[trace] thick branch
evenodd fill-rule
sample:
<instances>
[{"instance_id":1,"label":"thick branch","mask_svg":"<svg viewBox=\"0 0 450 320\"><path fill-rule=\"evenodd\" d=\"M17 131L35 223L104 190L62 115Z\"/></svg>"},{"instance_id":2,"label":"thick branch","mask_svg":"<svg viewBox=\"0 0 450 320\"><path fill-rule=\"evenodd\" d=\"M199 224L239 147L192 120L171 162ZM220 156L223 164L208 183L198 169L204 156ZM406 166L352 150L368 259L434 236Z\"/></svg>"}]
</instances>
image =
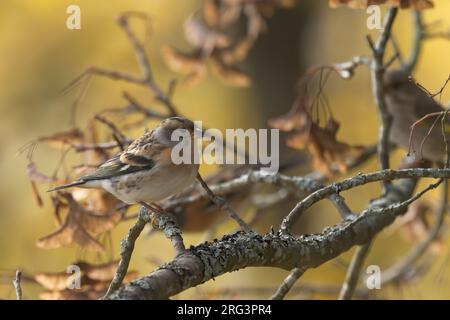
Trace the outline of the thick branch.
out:
<instances>
[{"instance_id":1,"label":"thick branch","mask_svg":"<svg viewBox=\"0 0 450 320\"><path fill-rule=\"evenodd\" d=\"M373 93L381 122L378 149L378 153L380 160L381 169L385 169L389 168L389 136L392 118L388 111L384 97L383 80L383 75L384 69L383 62L386 46L391 34L392 28L398 9L393 7L388 10L383 30L376 43L374 44L368 39L373 53L372 72L372 79Z\"/></svg>"},{"instance_id":2,"label":"thick branch","mask_svg":"<svg viewBox=\"0 0 450 320\"><path fill-rule=\"evenodd\" d=\"M352 246L365 244L384 228L392 223L398 215L404 213L408 205L420 197L435 184L424 190L413 197L409 198L415 186L415 179L402 179L395 187L397 191L389 194L381 200L372 205L353 220L345 220L335 226L326 228L321 234L296 237L288 234L272 234L260 235L252 233L238 232L231 235L227 235L218 241L204 243L190 248L170 262L148 275L134 281L115 292L110 299L165 299L187 289L198 285L225 273L253 266L268 266L291 270L295 268L303 269L314 268L350 249ZM430 177L450 177L450 169L408 169L399 171L387 170L375 174L361 175L352 178L358 180L361 176L370 177L375 182L375 177L388 179L425 176ZM378 206L383 202L383 207Z\"/></svg>"}]
</instances>

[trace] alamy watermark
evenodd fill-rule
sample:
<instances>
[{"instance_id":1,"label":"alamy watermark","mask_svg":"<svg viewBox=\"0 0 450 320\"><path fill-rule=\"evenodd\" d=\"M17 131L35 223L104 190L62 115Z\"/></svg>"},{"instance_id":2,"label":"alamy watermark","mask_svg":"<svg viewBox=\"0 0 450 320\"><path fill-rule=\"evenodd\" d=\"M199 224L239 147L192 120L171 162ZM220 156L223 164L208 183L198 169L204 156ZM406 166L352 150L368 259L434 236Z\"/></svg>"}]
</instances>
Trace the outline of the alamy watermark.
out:
<instances>
[{"instance_id":1,"label":"alamy watermark","mask_svg":"<svg viewBox=\"0 0 450 320\"><path fill-rule=\"evenodd\" d=\"M72 30L77 30L81 29L81 10L79 6L77 5L72 4L67 7L66 12L69 15L66 20L66 25L67 29Z\"/></svg>"},{"instance_id":2,"label":"alamy watermark","mask_svg":"<svg viewBox=\"0 0 450 320\"><path fill-rule=\"evenodd\" d=\"M369 265L366 270L367 275L368 275L366 279L366 286L369 290L380 289L381 289L381 268L377 265Z\"/></svg>"},{"instance_id":3,"label":"alamy watermark","mask_svg":"<svg viewBox=\"0 0 450 320\"><path fill-rule=\"evenodd\" d=\"M174 164L251 164L259 164L261 169L270 173L274 173L278 172L279 166L279 129L225 129L225 137L219 129L208 129L203 132L202 121L194 121L195 128L193 137L188 130L182 129L174 130L171 137L172 141L178 143L172 148L171 159ZM207 145L203 146L206 141Z\"/></svg>"},{"instance_id":4,"label":"alamy watermark","mask_svg":"<svg viewBox=\"0 0 450 320\"><path fill-rule=\"evenodd\" d=\"M71 289L73 290L82 288L81 287L81 270L79 266L77 265L69 265L66 270L66 273L71 274L67 279L66 285L67 289Z\"/></svg>"},{"instance_id":5,"label":"alamy watermark","mask_svg":"<svg viewBox=\"0 0 450 320\"><path fill-rule=\"evenodd\" d=\"M381 30L382 28L382 20L381 7L378 5L371 5L367 7L366 12L369 15L366 21L366 25L369 30L378 29L376 30Z\"/></svg>"}]
</instances>

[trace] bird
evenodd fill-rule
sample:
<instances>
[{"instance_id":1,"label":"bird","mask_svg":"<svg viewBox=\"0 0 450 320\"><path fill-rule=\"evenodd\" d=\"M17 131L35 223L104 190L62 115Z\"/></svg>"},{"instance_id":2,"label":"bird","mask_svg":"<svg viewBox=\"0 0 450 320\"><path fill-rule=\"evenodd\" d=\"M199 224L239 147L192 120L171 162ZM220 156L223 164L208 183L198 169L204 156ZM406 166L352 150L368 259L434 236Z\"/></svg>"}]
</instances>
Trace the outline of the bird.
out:
<instances>
[{"instance_id":1,"label":"bird","mask_svg":"<svg viewBox=\"0 0 450 320\"><path fill-rule=\"evenodd\" d=\"M172 160L171 153L174 146L181 142L172 140L172 133L178 129L186 130L194 141L198 129L191 120L180 117L171 117L164 120L152 130L148 130L141 136L132 142L126 149L112 157L101 165L92 173L82 176L70 183L52 188L49 192L60 190L72 187L87 188L98 188L103 189L127 204L141 204L153 210L157 209L164 210L154 203L182 191L194 182L198 174L199 164L194 161L187 163L175 164Z\"/></svg>"},{"instance_id":2,"label":"bird","mask_svg":"<svg viewBox=\"0 0 450 320\"><path fill-rule=\"evenodd\" d=\"M390 134L390 141L398 146L414 152L416 161L428 160L432 162L443 163L446 159L446 140L450 140L450 136L447 129L445 140L442 132L440 116L431 116L416 124L411 136L412 125L430 113L435 113L444 112L445 110L437 101L414 82L410 74L407 70L399 68L385 71L383 77L384 93L387 110L392 117L392 122Z\"/></svg>"}]
</instances>

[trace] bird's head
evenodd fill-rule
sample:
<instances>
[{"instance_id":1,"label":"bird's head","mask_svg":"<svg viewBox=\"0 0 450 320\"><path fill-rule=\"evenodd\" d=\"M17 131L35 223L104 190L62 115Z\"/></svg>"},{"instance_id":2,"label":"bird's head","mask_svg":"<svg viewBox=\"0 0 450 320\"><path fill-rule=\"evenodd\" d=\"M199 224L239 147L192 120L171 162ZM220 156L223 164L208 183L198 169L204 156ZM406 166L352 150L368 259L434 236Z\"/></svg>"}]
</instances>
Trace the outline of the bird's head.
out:
<instances>
[{"instance_id":1,"label":"bird's head","mask_svg":"<svg viewBox=\"0 0 450 320\"><path fill-rule=\"evenodd\" d=\"M386 71L383 78L384 82L385 90L389 91L390 90L397 90L401 88L406 85L410 85L411 83L410 73L405 70L399 69L395 69L397 70L392 70Z\"/></svg>"},{"instance_id":2,"label":"bird's head","mask_svg":"<svg viewBox=\"0 0 450 320\"><path fill-rule=\"evenodd\" d=\"M186 130L191 137L194 137L194 133L198 133L199 136L201 136L201 129L195 126L194 122L188 119L180 117L172 117L164 120L160 123L156 129L156 134L161 143L169 145L175 144L172 138L173 133L177 130Z\"/></svg>"}]
</instances>

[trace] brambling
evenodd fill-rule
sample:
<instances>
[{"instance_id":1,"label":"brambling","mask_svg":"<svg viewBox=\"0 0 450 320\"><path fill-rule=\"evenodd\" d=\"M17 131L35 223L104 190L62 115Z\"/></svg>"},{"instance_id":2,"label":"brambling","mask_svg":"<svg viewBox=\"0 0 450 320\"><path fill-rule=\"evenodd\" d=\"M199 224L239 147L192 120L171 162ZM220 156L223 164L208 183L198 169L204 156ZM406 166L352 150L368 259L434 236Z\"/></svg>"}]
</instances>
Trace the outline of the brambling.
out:
<instances>
[{"instance_id":1,"label":"brambling","mask_svg":"<svg viewBox=\"0 0 450 320\"><path fill-rule=\"evenodd\" d=\"M199 166L192 161L188 163L175 164L171 159L172 148L180 141L171 141L172 133L178 129L187 130L194 144L194 131L198 130L192 121L179 117L172 117L162 121L155 129L146 132L132 143L122 152L108 160L91 173L81 177L69 184L58 186L48 191L55 191L71 187L90 188L100 188L106 190L125 203L132 204L153 205L161 209L155 202L166 198L181 191L193 183L197 177Z\"/></svg>"},{"instance_id":2,"label":"brambling","mask_svg":"<svg viewBox=\"0 0 450 320\"><path fill-rule=\"evenodd\" d=\"M421 88L412 81L408 72L403 69L387 71L384 75L385 96L387 108L393 119L390 135L390 140L399 146L412 151L419 153L418 160L424 159L435 162L444 162L446 154L446 142L450 137L447 126L450 122L446 121L446 140L442 134L441 122L438 116L426 118L414 128L413 135L410 137L412 125L422 118L431 113L436 113L446 111L442 106Z\"/></svg>"}]
</instances>

